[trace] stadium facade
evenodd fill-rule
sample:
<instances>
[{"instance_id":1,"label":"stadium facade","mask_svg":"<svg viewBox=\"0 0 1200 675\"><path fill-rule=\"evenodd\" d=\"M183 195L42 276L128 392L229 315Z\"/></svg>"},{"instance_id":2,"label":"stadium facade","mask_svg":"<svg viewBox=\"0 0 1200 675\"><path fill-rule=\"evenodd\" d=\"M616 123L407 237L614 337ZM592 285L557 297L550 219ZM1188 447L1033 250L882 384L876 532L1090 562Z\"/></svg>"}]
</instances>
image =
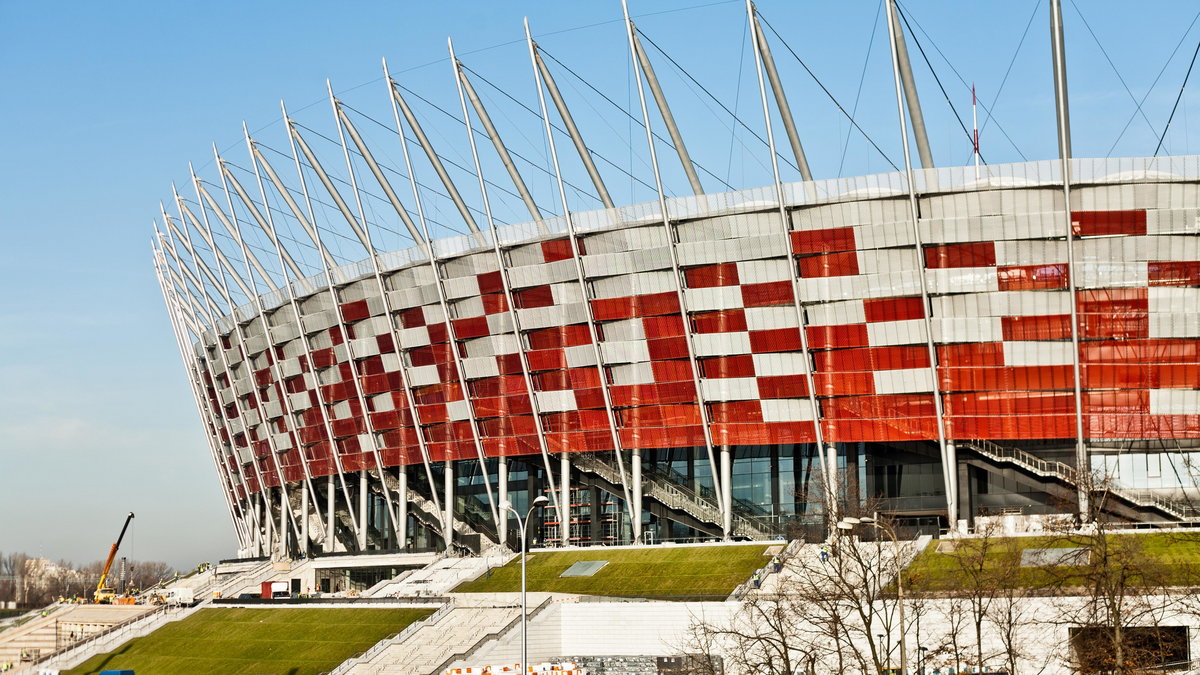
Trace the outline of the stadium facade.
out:
<instances>
[{"instance_id":1,"label":"stadium facade","mask_svg":"<svg viewBox=\"0 0 1200 675\"><path fill-rule=\"evenodd\" d=\"M340 102L330 94L341 144L365 169L340 188L284 111L300 182L290 186L247 133L255 185L217 156L218 181L194 180L195 200L179 197L156 229L154 262L239 541L245 555L487 546L515 542L516 527L504 504L523 514L534 496L547 495L551 506L534 514L532 538L543 543L614 543L700 537L773 537L867 504L924 528L958 528L980 514L1106 513L1131 522L1172 523L1192 520L1200 453L1200 157L1072 160L1061 57L1055 61L1062 157L1054 160L982 167L932 168L902 39L890 20L901 135L914 131L922 165L889 174L784 183L744 191L704 194L631 22L627 33L648 128L647 98L660 112L696 196L665 198L652 149L659 201L623 207L612 205L585 143L532 39L530 49L549 149L556 152L547 107L552 104L609 209L546 218L539 212L462 68L456 69L464 116L479 118L534 219L500 227L467 208L395 81L386 79L407 164L411 134L470 230L464 236L431 240L418 189L381 168ZM367 182L384 194L415 246L379 251L357 199ZM313 218L312 197L332 203L366 253L360 262L337 265ZM772 94L797 165L808 170L765 38L757 32L753 42L764 112ZM275 221L286 216L308 235L321 260L318 274L305 273ZM250 228L270 247L247 245Z\"/></svg>"}]
</instances>

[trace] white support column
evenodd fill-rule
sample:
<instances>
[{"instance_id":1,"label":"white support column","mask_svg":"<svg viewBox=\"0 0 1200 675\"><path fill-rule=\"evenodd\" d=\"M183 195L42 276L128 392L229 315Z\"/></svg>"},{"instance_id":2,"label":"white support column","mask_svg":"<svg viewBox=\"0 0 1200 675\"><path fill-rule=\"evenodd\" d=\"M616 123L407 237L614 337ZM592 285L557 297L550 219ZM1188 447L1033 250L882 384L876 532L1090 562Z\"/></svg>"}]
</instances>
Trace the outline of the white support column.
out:
<instances>
[{"instance_id":1,"label":"white support column","mask_svg":"<svg viewBox=\"0 0 1200 675\"><path fill-rule=\"evenodd\" d=\"M640 449L634 449L631 453L631 470L632 478L631 482L632 502L631 526L635 542L642 543L642 458Z\"/></svg>"},{"instance_id":2,"label":"white support column","mask_svg":"<svg viewBox=\"0 0 1200 675\"><path fill-rule=\"evenodd\" d=\"M399 91L399 84L392 80L388 71L386 59L383 59L383 66L390 99L397 118L396 124L402 143L407 144L398 118L401 111L427 157L461 216L471 232L478 233L479 229L471 213L448 174L439 156L434 150L418 120ZM411 168L411 162L405 161Z\"/></svg>"},{"instance_id":3,"label":"white support column","mask_svg":"<svg viewBox=\"0 0 1200 675\"><path fill-rule=\"evenodd\" d=\"M318 247L325 268L332 268L334 264L332 258L316 233L316 229L289 193L285 185L246 132L245 137L263 204L267 203L266 192L259 169L260 165L276 189L280 193L291 212ZM385 290L381 290L380 294L382 298L390 321L393 321L393 338L400 361L401 388L405 397L405 402L412 415L419 449L431 493L431 497L436 511L441 512L439 492L434 486L431 459L420 418L409 384L410 380L409 371L403 356L403 346L395 330L390 301ZM266 212L266 223L274 232L273 219L268 208ZM291 304L299 322L298 311L293 296ZM273 236L272 241L279 242Z\"/></svg>"},{"instance_id":4,"label":"white support column","mask_svg":"<svg viewBox=\"0 0 1200 675\"><path fill-rule=\"evenodd\" d=\"M892 39L894 60L901 82L904 97L912 124L913 132L922 168L931 170L935 166L933 161L918 94L915 84L904 36L895 0L887 0L888 22L890 27L895 26ZM905 147L907 152L908 146L906 142Z\"/></svg>"},{"instance_id":5,"label":"white support column","mask_svg":"<svg viewBox=\"0 0 1200 675\"><path fill-rule=\"evenodd\" d=\"M560 540L563 547L570 546L571 528L572 502L570 496L570 465L568 453L560 453L561 505L562 518L560 532Z\"/></svg>"},{"instance_id":6,"label":"white support column","mask_svg":"<svg viewBox=\"0 0 1200 675\"><path fill-rule=\"evenodd\" d=\"M635 77L648 146L663 223L669 243L669 249L676 292L686 336L689 363L703 430L706 449L714 481L714 492L719 495L725 489L718 477L718 472L711 433L711 424L703 393L692 340L693 332L688 326L688 312L682 285L682 273L678 258L676 233L671 223L659 166L641 76ZM627 0L622 0L622 6L625 17L630 53L636 62L639 56L639 51L633 24L629 18ZM700 193L698 181L692 186ZM723 535L727 538L730 534L727 528ZM681 147L682 142L680 138L677 148Z\"/></svg>"},{"instance_id":7,"label":"white support column","mask_svg":"<svg viewBox=\"0 0 1200 675\"><path fill-rule=\"evenodd\" d=\"M327 554L336 551L335 513L336 499L336 493L334 483L334 477L332 473L328 477L326 496L327 506L327 530L324 545L324 549Z\"/></svg>"},{"instance_id":8,"label":"white support column","mask_svg":"<svg viewBox=\"0 0 1200 675\"><path fill-rule=\"evenodd\" d=\"M498 509L493 494L485 453L482 444L482 435L459 351L444 283L437 264L426 224L422 218L423 231L419 231L382 172L377 166L373 171L394 210L410 232L416 236L416 243L425 245L435 279L435 285L439 295L439 302L446 317L447 334L460 388L467 404L473 436L473 443L484 481L485 492L494 523L498 520ZM361 242L368 251L377 288L383 300L387 314L391 318L391 305L386 293L376 250L371 240L354 170L342 131L343 127L351 131L352 138L358 138L357 132L344 114L339 115L339 105L330 88L329 93L335 113L335 121L339 122L339 136L346 162L351 184L362 225L361 231L365 237ZM392 323L391 332L399 355L401 350L400 335ZM359 147L368 165L375 165L374 160L363 143ZM329 181L322 178L337 203L343 203L340 196ZM310 162L321 177L325 175L313 156L309 155ZM342 214L348 214L348 208Z\"/></svg>"},{"instance_id":9,"label":"white support column","mask_svg":"<svg viewBox=\"0 0 1200 675\"><path fill-rule=\"evenodd\" d=\"M498 154L520 196L535 223L542 221L542 215L502 140L465 72L464 67L453 55L453 48L451 43L451 61L459 87L470 100L471 104ZM464 123L469 134L473 134L469 118L464 115Z\"/></svg>"},{"instance_id":10,"label":"white support column","mask_svg":"<svg viewBox=\"0 0 1200 675\"><path fill-rule=\"evenodd\" d=\"M576 278L586 310L589 338L595 361L615 456L624 497L632 525L631 534L635 543L642 542L641 516L640 466L634 490L631 495L630 483L626 478L622 444L608 380L593 308L582 262L582 251L571 210L567 202L564 182L562 178L559 162L540 77L541 73L537 67L534 45L526 19L525 32L532 60L535 64L533 70L540 110L562 208L576 272Z\"/></svg>"},{"instance_id":11,"label":"white support column","mask_svg":"<svg viewBox=\"0 0 1200 675\"><path fill-rule=\"evenodd\" d=\"M443 535L447 552L451 552L453 543L454 523L454 510L455 502L454 487L455 483L453 461L448 459L444 463L444 499Z\"/></svg>"},{"instance_id":12,"label":"white support column","mask_svg":"<svg viewBox=\"0 0 1200 675\"><path fill-rule=\"evenodd\" d=\"M397 501L398 511L396 532L398 541L398 548L403 551L407 551L408 534L408 505L409 501L408 488L408 465L401 465L398 469ZM420 435L420 428L415 431Z\"/></svg>"},{"instance_id":13,"label":"white support column","mask_svg":"<svg viewBox=\"0 0 1200 675\"><path fill-rule=\"evenodd\" d=\"M281 260L280 272L286 285L288 278L283 265L292 259L275 238L274 228L258 213L257 209L236 180L214 147L214 158L219 169L231 219L227 221L214 205L214 209L239 245L242 252L251 288L250 294L259 318L262 322L264 336L267 340L269 351L277 344L272 327L248 261L252 254L242 236L228 185L233 184L257 223L276 246ZM271 385L278 385L278 396L285 427L299 456L304 478L301 490L305 497L310 495L315 502L317 496L312 475L302 449L295 413L289 397L283 387L284 377L277 360L273 355L268 360L268 369L271 375ZM298 278L302 278L298 267L293 260L287 267ZM270 421L264 417L263 424L269 436L274 433L269 427ZM306 540L302 547L306 552L310 545ZM271 289L275 290L277 286L271 281ZM303 523L303 527L307 532L307 523Z\"/></svg>"},{"instance_id":14,"label":"white support column","mask_svg":"<svg viewBox=\"0 0 1200 675\"><path fill-rule=\"evenodd\" d=\"M812 181L813 177L805 155L786 94L781 82L768 42L759 22L756 10L751 0L747 0L747 9L749 22L760 79L760 89L762 89L761 75L764 70L773 92L780 118L784 126L802 181ZM773 139L769 134L773 163L777 163ZM768 133L771 129L769 113L764 100L764 109L768 117Z\"/></svg>"},{"instance_id":15,"label":"white support column","mask_svg":"<svg viewBox=\"0 0 1200 675\"><path fill-rule=\"evenodd\" d=\"M1071 205L1071 139L1065 56L1065 43L1060 0L1050 0L1050 15L1058 140L1062 178L1064 227L1067 246L1073 368L1076 433L1076 460L1078 505L1081 518L1086 522L1091 521L1091 471L1090 458L1086 442L1083 412L1081 369L1079 358L1079 327L1075 256L1074 251L1075 239Z\"/></svg>"},{"instance_id":16,"label":"white support column","mask_svg":"<svg viewBox=\"0 0 1200 675\"><path fill-rule=\"evenodd\" d=\"M301 524L300 551L305 557L309 557L310 551L309 529L310 523L310 511L309 490L301 490L301 513L302 517Z\"/></svg>"},{"instance_id":17,"label":"white support column","mask_svg":"<svg viewBox=\"0 0 1200 675\"><path fill-rule=\"evenodd\" d=\"M720 452L721 483L725 486L724 492L718 493L722 501L722 527L725 539L729 540L733 532L732 521L732 454L729 446L722 446Z\"/></svg>"},{"instance_id":18,"label":"white support column","mask_svg":"<svg viewBox=\"0 0 1200 675\"><path fill-rule=\"evenodd\" d=\"M508 503L509 499L508 492L508 466L506 457L498 457L498 500L501 505ZM510 511L502 508L500 514L500 519L497 524L498 543L502 546L507 546L507 534Z\"/></svg>"},{"instance_id":19,"label":"white support column","mask_svg":"<svg viewBox=\"0 0 1200 675\"><path fill-rule=\"evenodd\" d=\"M508 270L502 254L488 194L466 104L466 95L470 90L459 66L454 71L466 131L477 177L486 219L492 236L492 242L510 318L513 324L513 334L518 347L519 358L535 424L535 429L548 481L552 486L554 481L544 423L541 417L540 407L536 394L515 306L515 301L508 278ZM550 491L553 507L559 511L560 519L566 516L567 495ZM452 43L448 40L451 63L457 63ZM490 127L490 120L486 126ZM498 137L493 140L498 142Z\"/></svg>"},{"instance_id":20,"label":"white support column","mask_svg":"<svg viewBox=\"0 0 1200 675\"><path fill-rule=\"evenodd\" d=\"M360 470L359 475L358 504L360 529L358 535L358 546L360 551L366 551L368 542L368 526L369 524L367 515L368 505L368 479L366 470Z\"/></svg>"},{"instance_id":21,"label":"white support column","mask_svg":"<svg viewBox=\"0 0 1200 675\"><path fill-rule=\"evenodd\" d=\"M612 199L567 105L549 69L546 65L536 44L528 33L528 21L526 20L527 35L532 51L537 71L540 75L545 85L582 162L597 190L597 195L605 208L614 208L615 204Z\"/></svg>"},{"instance_id":22,"label":"white support column","mask_svg":"<svg viewBox=\"0 0 1200 675\"><path fill-rule=\"evenodd\" d=\"M831 533L835 524L840 518L841 509L840 502L838 468L837 448L836 443L829 443L826 448L823 464L825 468L826 478L826 496L828 507L828 519Z\"/></svg>"},{"instance_id":23,"label":"white support column","mask_svg":"<svg viewBox=\"0 0 1200 675\"><path fill-rule=\"evenodd\" d=\"M177 344L201 422L206 427L206 436L215 468L222 481L224 497L240 548L244 548L246 544L244 526L233 496L235 489L233 478L228 466L223 460L219 440L214 434L216 427L204 398L194 356L189 354L188 331L180 315L184 311L180 306L179 291L175 288L165 254L160 247L164 245L161 235L155 226L155 265L168 314L175 334ZM193 332L195 343L202 343L201 336Z\"/></svg>"},{"instance_id":24,"label":"white support column","mask_svg":"<svg viewBox=\"0 0 1200 675\"><path fill-rule=\"evenodd\" d=\"M175 247L175 231L179 231L183 243L191 258L193 270L186 274L204 299L203 310L214 340L213 348L232 388L232 373L221 340L221 331L217 320L218 310L215 299L211 297L200 278L202 272L207 274L214 288L220 287L216 278L194 251L187 226L179 230L162 210L171 253L180 269L185 269ZM253 504L253 497L246 479L246 471L236 443L236 431L242 420L235 424L232 420L241 418L243 414L238 397L234 397L236 417L231 417L220 403L220 381L210 373L222 424L229 437L229 445L234 462L241 479L246 501ZM264 529L257 507L249 510L252 526L257 533ZM252 461L259 490L264 489L264 483L256 461ZM256 554L262 553L259 547L261 540L256 536L252 539ZM201 339L201 344L207 355L207 347ZM177 195L177 204L183 204Z\"/></svg>"},{"instance_id":25,"label":"white support column","mask_svg":"<svg viewBox=\"0 0 1200 675\"><path fill-rule=\"evenodd\" d=\"M747 10L752 37L760 95L779 208L782 242L791 273L790 277L793 300L805 370L804 376L814 428L814 441L819 449L824 446L821 409L817 398L815 378L815 364L812 358L807 333L807 319L802 303L796 257L791 248L791 230L774 138L774 134L763 75L764 63L769 64L765 69L769 76L775 71L751 0L747 0ZM776 90L778 106L791 136L795 133L781 88ZM804 157L797 137L792 139L798 161ZM777 74L771 81L773 87L778 87ZM802 173L808 170L805 162L802 166ZM810 174L805 180L811 180Z\"/></svg>"},{"instance_id":26,"label":"white support column","mask_svg":"<svg viewBox=\"0 0 1200 675\"><path fill-rule=\"evenodd\" d=\"M919 211L915 178L909 146L905 111L900 50L902 38L902 29L896 22L894 0L888 0L888 21L898 117L905 162L905 177L908 194L910 220L915 243L924 317L923 322L926 338L932 390L937 422L938 443L941 459L949 525L951 530L956 530L958 510L954 485L957 475L957 467L949 463L946 438L946 427L940 388L937 353L934 343L931 317L932 307L924 262L922 237L919 222Z\"/></svg>"},{"instance_id":27,"label":"white support column","mask_svg":"<svg viewBox=\"0 0 1200 675\"><path fill-rule=\"evenodd\" d=\"M289 504L288 509L281 509L281 526L279 530L279 537L281 548L279 554L281 558L286 558L287 529L282 526L284 510L288 515L293 531L298 532L298 524L290 507L290 500L287 495L287 482L280 463L280 452L268 420L262 419L259 426L264 432L272 465L282 493L281 504ZM228 315L232 329L230 338L236 333L236 348L241 351L247 381L252 381L253 375L249 361L250 357L246 348L247 338L226 280L226 272L223 266L218 266L220 286L219 290L226 303ZM208 217L208 210L201 205L200 209L202 230L198 228L215 253L218 249ZM241 412L239 414L248 448L253 452L253 443L245 409L235 388L234 394L235 402ZM239 229L229 223L214 200L208 195L208 201L235 240L244 248ZM243 283L236 274L232 274L245 294L255 301L259 300L257 294ZM191 171L191 178L198 197L202 194L207 195L195 173ZM228 373L231 388L236 386L233 370L229 368ZM265 270L260 267L258 272L267 279L270 286L275 287ZM249 284L254 285L253 276L248 265L247 272L250 277ZM250 393L261 402L261 396L256 392ZM264 495L267 488L263 487ZM261 320L266 321L265 315Z\"/></svg>"},{"instance_id":28,"label":"white support column","mask_svg":"<svg viewBox=\"0 0 1200 675\"><path fill-rule=\"evenodd\" d=\"M697 195L704 195L704 190L670 109L665 95L660 86L652 65L637 35L637 30L629 16L626 1L622 1L632 55L645 77L683 168L693 192ZM639 94L644 103L644 95L642 89L641 78L637 77ZM651 135L649 118L644 114L647 133Z\"/></svg>"},{"instance_id":29,"label":"white support column","mask_svg":"<svg viewBox=\"0 0 1200 675\"><path fill-rule=\"evenodd\" d=\"M295 515L291 510L286 491L281 484L279 494L279 506L280 512L277 530L279 534L278 541L278 554L280 559L286 559L288 556L288 542L289 538L287 524L290 516L293 523L294 530L298 537L299 529L295 522Z\"/></svg>"}]
</instances>

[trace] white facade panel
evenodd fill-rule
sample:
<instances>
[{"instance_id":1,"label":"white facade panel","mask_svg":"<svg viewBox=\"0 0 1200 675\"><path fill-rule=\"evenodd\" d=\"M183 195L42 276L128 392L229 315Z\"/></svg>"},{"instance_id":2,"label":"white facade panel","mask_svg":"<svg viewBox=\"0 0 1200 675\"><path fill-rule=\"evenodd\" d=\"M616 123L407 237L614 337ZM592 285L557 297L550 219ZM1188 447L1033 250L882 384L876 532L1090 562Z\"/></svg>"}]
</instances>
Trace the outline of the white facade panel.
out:
<instances>
[{"instance_id":1,"label":"white facade panel","mask_svg":"<svg viewBox=\"0 0 1200 675\"><path fill-rule=\"evenodd\" d=\"M756 378L716 378L701 380L701 388L703 392L703 398L708 401L752 400L760 398Z\"/></svg>"},{"instance_id":2,"label":"white facade panel","mask_svg":"<svg viewBox=\"0 0 1200 675\"><path fill-rule=\"evenodd\" d=\"M797 327L798 323L797 313L794 306L779 306L748 308L744 310L748 331L769 330Z\"/></svg>"},{"instance_id":3,"label":"white facade panel","mask_svg":"<svg viewBox=\"0 0 1200 675\"><path fill-rule=\"evenodd\" d=\"M1071 341L1003 341L1004 361L1005 366L1036 366L1069 365L1073 363L1073 347Z\"/></svg>"},{"instance_id":4,"label":"white facade panel","mask_svg":"<svg viewBox=\"0 0 1200 675\"><path fill-rule=\"evenodd\" d=\"M913 369L891 370L877 371L873 373L875 393L883 395L892 394L928 392L933 391L932 371L929 367Z\"/></svg>"},{"instance_id":5,"label":"white facade panel","mask_svg":"<svg viewBox=\"0 0 1200 675\"><path fill-rule=\"evenodd\" d=\"M695 312L739 308L744 306L741 290L739 286L722 286L718 287L696 288L684 289L684 299L689 311Z\"/></svg>"},{"instance_id":6,"label":"white facade panel","mask_svg":"<svg viewBox=\"0 0 1200 675\"><path fill-rule=\"evenodd\" d=\"M813 421L812 408L808 399L765 399L761 401L761 409L764 422L784 422Z\"/></svg>"},{"instance_id":7,"label":"white facade panel","mask_svg":"<svg viewBox=\"0 0 1200 675\"><path fill-rule=\"evenodd\" d=\"M694 335L692 342L695 355L699 357L710 356L718 356L732 354L745 354L751 352L749 336L748 332L727 332L725 333L704 333Z\"/></svg>"},{"instance_id":8,"label":"white facade panel","mask_svg":"<svg viewBox=\"0 0 1200 675\"><path fill-rule=\"evenodd\" d=\"M535 392L539 410L543 413L569 411L578 409L573 390L561 390L553 391Z\"/></svg>"},{"instance_id":9,"label":"white facade panel","mask_svg":"<svg viewBox=\"0 0 1200 675\"><path fill-rule=\"evenodd\" d=\"M929 292L938 294L947 293L985 292L1000 290L996 268L992 267L973 267L969 268L942 268L926 269L926 275Z\"/></svg>"},{"instance_id":10,"label":"white facade panel","mask_svg":"<svg viewBox=\"0 0 1200 675\"><path fill-rule=\"evenodd\" d=\"M868 343L872 346L886 346L924 343L928 342L925 326L923 319L873 323L867 324Z\"/></svg>"},{"instance_id":11,"label":"white facade panel","mask_svg":"<svg viewBox=\"0 0 1200 675\"><path fill-rule=\"evenodd\" d=\"M1002 323L1000 317L981 317L973 318L935 318L931 321L934 334L934 341L938 343L990 342L1002 341L1003 337Z\"/></svg>"},{"instance_id":12,"label":"white facade panel","mask_svg":"<svg viewBox=\"0 0 1200 675\"><path fill-rule=\"evenodd\" d=\"M1150 392L1150 413L1157 415L1193 415L1200 414L1200 390L1194 389L1154 389Z\"/></svg>"},{"instance_id":13,"label":"white facade panel","mask_svg":"<svg viewBox=\"0 0 1200 675\"><path fill-rule=\"evenodd\" d=\"M807 308L807 314L808 324L814 326L839 325L845 325L866 323L866 319L864 305L862 300L853 300L848 301L813 304Z\"/></svg>"},{"instance_id":14,"label":"white facade panel","mask_svg":"<svg viewBox=\"0 0 1200 675\"><path fill-rule=\"evenodd\" d=\"M803 352L782 352L784 353L754 354L753 359L756 374L760 376L805 375L809 370L807 361Z\"/></svg>"}]
</instances>

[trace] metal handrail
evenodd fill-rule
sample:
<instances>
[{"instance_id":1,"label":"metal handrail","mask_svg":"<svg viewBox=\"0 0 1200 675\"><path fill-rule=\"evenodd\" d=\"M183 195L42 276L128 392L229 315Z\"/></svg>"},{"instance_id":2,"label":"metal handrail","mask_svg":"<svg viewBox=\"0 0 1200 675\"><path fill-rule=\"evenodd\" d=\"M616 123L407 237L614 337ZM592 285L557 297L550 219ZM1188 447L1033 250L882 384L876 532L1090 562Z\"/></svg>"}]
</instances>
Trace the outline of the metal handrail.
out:
<instances>
[{"instance_id":1,"label":"metal handrail","mask_svg":"<svg viewBox=\"0 0 1200 675\"><path fill-rule=\"evenodd\" d=\"M667 473L660 471L647 471L643 484L650 496L671 508L683 511L699 519L709 522L718 523L722 522L722 512L719 506L690 488L669 479ZM617 469L595 455L586 455L580 454L573 458L577 467L594 472L615 485L621 484ZM764 537L772 534L762 530L755 521L734 512L731 520L737 532L752 536ZM684 480L682 474L674 473Z\"/></svg>"},{"instance_id":2,"label":"metal handrail","mask_svg":"<svg viewBox=\"0 0 1200 675\"><path fill-rule=\"evenodd\" d=\"M455 608L454 600L450 600L432 614L424 619L411 623L401 631L379 641L366 650L348 658L331 671L327 671L324 675L343 675L355 666L368 663L380 653L391 646L401 643L417 631L426 626L431 626L439 622L447 614Z\"/></svg>"},{"instance_id":3,"label":"metal handrail","mask_svg":"<svg viewBox=\"0 0 1200 675\"><path fill-rule=\"evenodd\" d=\"M1004 447L988 440L981 439L959 442L975 451L998 461L1006 461L1023 466L1030 471L1043 475L1056 477L1066 482L1078 485L1078 470L1062 462L1041 459L1021 449ZM1200 516L1200 511L1195 507L1177 502L1147 491L1109 486L1106 491L1138 506L1155 508L1183 520L1194 519Z\"/></svg>"},{"instance_id":4,"label":"metal handrail","mask_svg":"<svg viewBox=\"0 0 1200 675\"><path fill-rule=\"evenodd\" d=\"M105 629L89 635L60 649L56 649L46 654L38 656L30 661L24 662L25 667L32 667L94 643L102 638L108 637L123 629L131 628L135 624L148 621L158 617L169 609L169 605L161 605L146 613L113 625Z\"/></svg>"}]
</instances>

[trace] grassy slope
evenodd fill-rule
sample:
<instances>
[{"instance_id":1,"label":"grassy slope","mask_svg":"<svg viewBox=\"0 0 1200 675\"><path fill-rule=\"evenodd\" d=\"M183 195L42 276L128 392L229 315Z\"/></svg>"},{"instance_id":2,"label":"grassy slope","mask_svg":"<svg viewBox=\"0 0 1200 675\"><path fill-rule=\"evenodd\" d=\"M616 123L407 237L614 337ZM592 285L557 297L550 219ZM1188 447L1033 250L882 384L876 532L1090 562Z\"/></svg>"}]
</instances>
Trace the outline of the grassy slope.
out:
<instances>
[{"instance_id":1,"label":"grassy slope","mask_svg":"<svg viewBox=\"0 0 1200 675\"><path fill-rule=\"evenodd\" d=\"M140 673L163 675L200 673L219 674L289 675L314 674L328 671L344 660L433 612L423 609L255 609L222 608L203 610L181 621L169 624L147 636L130 641L115 651L94 657L67 673L95 673L108 669L130 669Z\"/></svg>"},{"instance_id":2,"label":"grassy slope","mask_svg":"<svg viewBox=\"0 0 1200 675\"><path fill-rule=\"evenodd\" d=\"M642 549L596 549L584 551L542 552L530 554L527 563L528 590L532 591L630 597L699 596L725 596L770 560L763 555L767 546L738 545L703 547L658 547ZM513 592L519 590L520 562L518 557L504 567L493 570L490 579L485 576L459 586L455 592ZM558 578L571 564L584 560L604 560L609 562L592 577Z\"/></svg>"},{"instance_id":3,"label":"grassy slope","mask_svg":"<svg viewBox=\"0 0 1200 675\"><path fill-rule=\"evenodd\" d=\"M1129 533L1109 535L1114 547L1129 544L1140 549L1140 554L1163 565L1168 583L1182 585L1195 582L1195 571L1200 564L1200 534L1184 533ZM936 552L939 542L935 540L910 565L905 575L906 586L918 592L925 591L937 592L958 590L963 586L963 573L954 554ZM988 567L999 567L1004 557L1026 549L1037 548L1067 548L1085 545L1085 539L1062 536L994 538L988 556ZM1013 586L1024 588L1039 588L1055 585L1078 585L1083 579L1069 579L1069 569L1061 568L1021 568ZM978 546L979 539L961 540L960 547Z\"/></svg>"}]
</instances>

